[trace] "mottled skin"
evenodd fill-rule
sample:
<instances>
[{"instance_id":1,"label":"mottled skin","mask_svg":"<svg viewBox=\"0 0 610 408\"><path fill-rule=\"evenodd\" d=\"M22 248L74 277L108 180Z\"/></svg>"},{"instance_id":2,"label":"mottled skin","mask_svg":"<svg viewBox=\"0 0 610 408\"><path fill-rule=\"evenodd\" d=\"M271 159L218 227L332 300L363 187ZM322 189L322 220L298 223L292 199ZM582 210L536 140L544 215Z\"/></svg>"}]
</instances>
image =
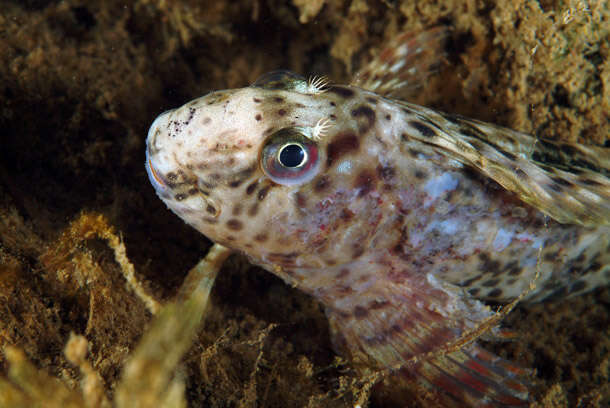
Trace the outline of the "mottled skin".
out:
<instances>
[{"instance_id":1,"label":"mottled skin","mask_svg":"<svg viewBox=\"0 0 610 408\"><path fill-rule=\"evenodd\" d=\"M395 256L412 265L421 273L433 273L443 280L469 287L474 294L506 301L520 294L534 277L540 245L544 250L536 293L543 295L565 285L578 290L591 289L586 280L593 278L596 271L589 271L581 280L575 279L593 263L600 262L608 243L608 229L561 225L530 206L492 181L437 152L409 135L422 133L418 126L435 131L403 105L363 90L349 87L331 87L329 91L313 95L248 87L238 90L215 92L159 117L151 129L147 150L157 176L165 184L159 194L169 207L191 225L216 242L246 253L253 261L270 269L281 266L284 278L310 292L319 288L312 269L324 271L374 254ZM277 129L294 126L313 126L324 117L333 118L333 125L319 141L322 168L313 180L303 185L284 186L271 182L259 166L259 146Z\"/></svg>"},{"instance_id":2,"label":"mottled skin","mask_svg":"<svg viewBox=\"0 0 610 408\"><path fill-rule=\"evenodd\" d=\"M379 368L402 369L414 382L444 391L435 400L444 405L451 401L479 406L502 404L521 405L528 395L518 378L522 371L488 353L474 343L457 345L492 314L487 307L470 296L504 302L521 295L539 271L535 290L528 295L529 300L584 291L608 282L609 268L608 185L605 156L576 172L571 163L534 163L536 152L543 156L556 147L549 142L542 147L530 136L390 99L354 86L331 86L326 89L295 90L292 84L267 89L266 85L214 92L158 117L149 130L147 145L147 167L158 194L171 210L210 239L246 254L251 260L320 300L325 305L338 350L355 360ZM311 180L289 186L276 183L265 174L261 161L262 146L279 130L298 127L312 130L322 118L331 124L316 142L320 161ZM574 149L584 158L589 151Z\"/></svg>"}]
</instances>

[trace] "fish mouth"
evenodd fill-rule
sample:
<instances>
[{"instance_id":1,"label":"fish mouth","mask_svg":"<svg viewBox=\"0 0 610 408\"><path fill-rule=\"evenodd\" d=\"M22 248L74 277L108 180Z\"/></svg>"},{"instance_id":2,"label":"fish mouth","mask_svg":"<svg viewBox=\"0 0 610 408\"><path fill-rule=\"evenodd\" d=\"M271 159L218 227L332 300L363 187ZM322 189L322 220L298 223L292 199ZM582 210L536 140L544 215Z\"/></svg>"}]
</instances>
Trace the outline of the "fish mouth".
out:
<instances>
[{"instance_id":1,"label":"fish mouth","mask_svg":"<svg viewBox=\"0 0 610 408\"><path fill-rule=\"evenodd\" d=\"M163 180L159 175L155 169L153 165L147 150L146 155L146 162L144 166L146 167L146 173L148 173L148 178L155 189L156 190L162 190L168 187Z\"/></svg>"},{"instance_id":2,"label":"fish mouth","mask_svg":"<svg viewBox=\"0 0 610 408\"><path fill-rule=\"evenodd\" d=\"M157 155L162 148L158 146L158 139L160 132L160 126L166 121L167 115L173 110L168 110L157 116L157 117L150 126L146 141L146 156L145 167L150 181L157 192L162 192L168 189L168 186L166 182L159 172L155 169L153 157Z\"/></svg>"},{"instance_id":3,"label":"fish mouth","mask_svg":"<svg viewBox=\"0 0 610 408\"><path fill-rule=\"evenodd\" d=\"M155 189L156 191L160 192L166 190L167 186L163 179L159 175L155 169L149 154L148 150L147 148L146 155L146 159L145 166L148 176L149 180Z\"/></svg>"}]
</instances>

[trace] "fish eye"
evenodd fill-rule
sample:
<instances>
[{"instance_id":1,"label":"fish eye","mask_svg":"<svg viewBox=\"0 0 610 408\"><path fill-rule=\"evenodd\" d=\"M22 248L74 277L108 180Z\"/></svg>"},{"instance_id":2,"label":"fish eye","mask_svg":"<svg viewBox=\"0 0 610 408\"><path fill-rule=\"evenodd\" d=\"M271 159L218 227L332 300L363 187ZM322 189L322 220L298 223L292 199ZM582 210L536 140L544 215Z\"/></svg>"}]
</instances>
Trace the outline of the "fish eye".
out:
<instances>
[{"instance_id":1,"label":"fish eye","mask_svg":"<svg viewBox=\"0 0 610 408\"><path fill-rule=\"evenodd\" d=\"M273 90L288 90L302 92L307 89L308 84L305 78L293 72L286 70L276 70L264 74L257 79L251 86L254 87Z\"/></svg>"},{"instance_id":2,"label":"fish eye","mask_svg":"<svg viewBox=\"0 0 610 408\"><path fill-rule=\"evenodd\" d=\"M301 129L296 127L282 129L270 135L263 147L261 154L261 166L265 174L273 181L279 184L286 185L293 185L306 183L312 179L317 173L319 166L319 157L317 144L312 140L306 137Z\"/></svg>"},{"instance_id":3,"label":"fish eye","mask_svg":"<svg viewBox=\"0 0 610 408\"><path fill-rule=\"evenodd\" d=\"M307 161L307 154L304 147L299 144L290 142L281 147L278 154L278 159L279 163L285 167L290 168L300 167L302 165Z\"/></svg>"}]
</instances>

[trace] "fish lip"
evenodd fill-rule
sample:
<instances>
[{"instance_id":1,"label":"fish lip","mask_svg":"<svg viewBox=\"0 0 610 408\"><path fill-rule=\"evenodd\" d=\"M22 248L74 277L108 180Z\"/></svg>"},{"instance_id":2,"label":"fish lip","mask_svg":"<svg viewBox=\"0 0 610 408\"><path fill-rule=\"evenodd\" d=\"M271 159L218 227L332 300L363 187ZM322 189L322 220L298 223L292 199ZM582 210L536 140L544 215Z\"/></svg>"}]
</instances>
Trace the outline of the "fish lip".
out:
<instances>
[{"instance_id":1,"label":"fish lip","mask_svg":"<svg viewBox=\"0 0 610 408\"><path fill-rule=\"evenodd\" d=\"M148 176L150 182L153 186L157 192L161 192L165 191L168 187L163 179L155 169L150 156L148 149L146 149L146 157L145 166Z\"/></svg>"},{"instance_id":2,"label":"fish lip","mask_svg":"<svg viewBox=\"0 0 610 408\"><path fill-rule=\"evenodd\" d=\"M165 120L168 114L174 110L166 110L157 116L149 128L146 140L146 155L145 166L150 182L158 193L164 192L169 188L166 182L159 172L155 170L152 156L156 155L159 151L151 152L151 150L160 150L154 146L156 140L154 135L155 135L160 125L161 121Z\"/></svg>"}]
</instances>

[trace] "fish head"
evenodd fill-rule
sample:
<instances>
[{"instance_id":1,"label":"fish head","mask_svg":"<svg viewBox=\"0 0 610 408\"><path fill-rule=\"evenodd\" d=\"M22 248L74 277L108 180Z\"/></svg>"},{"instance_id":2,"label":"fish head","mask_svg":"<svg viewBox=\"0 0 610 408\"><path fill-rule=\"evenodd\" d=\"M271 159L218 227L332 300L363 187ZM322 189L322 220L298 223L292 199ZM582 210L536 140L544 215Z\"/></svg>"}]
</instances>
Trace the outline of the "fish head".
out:
<instances>
[{"instance_id":1,"label":"fish head","mask_svg":"<svg viewBox=\"0 0 610 408\"><path fill-rule=\"evenodd\" d=\"M158 195L173 212L213 241L245 253L259 263L278 263L268 259L280 259L294 265L323 267L328 263L347 262L363 252L363 245L371 238L379 211L374 193L377 178L374 147L365 147L366 134L372 131L371 119L376 113L369 107L363 108L358 103L360 89L347 87L330 87L324 90L319 84L282 70L268 74L249 87L211 93L160 115L151 126L147 137L146 166L150 180Z\"/></svg>"}]
</instances>

